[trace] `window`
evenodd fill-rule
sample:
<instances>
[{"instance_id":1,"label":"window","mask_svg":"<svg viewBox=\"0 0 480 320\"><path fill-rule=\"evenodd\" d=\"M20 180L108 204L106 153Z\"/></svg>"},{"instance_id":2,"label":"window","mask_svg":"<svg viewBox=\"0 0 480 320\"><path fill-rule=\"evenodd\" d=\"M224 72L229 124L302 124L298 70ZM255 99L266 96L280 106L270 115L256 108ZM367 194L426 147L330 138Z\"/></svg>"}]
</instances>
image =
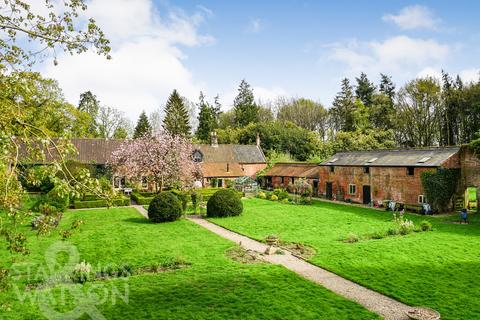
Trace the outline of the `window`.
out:
<instances>
[{"instance_id":1,"label":"window","mask_svg":"<svg viewBox=\"0 0 480 320\"><path fill-rule=\"evenodd\" d=\"M202 162L203 160L203 155L199 150L195 150L192 155L193 161L199 163L197 162Z\"/></svg>"},{"instance_id":2,"label":"window","mask_svg":"<svg viewBox=\"0 0 480 320\"><path fill-rule=\"evenodd\" d=\"M421 204L426 203L426 199L424 195L419 195L418 198L418 203Z\"/></svg>"},{"instance_id":3,"label":"window","mask_svg":"<svg viewBox=\"0 0 480 320\"><path fill-rule=\"evenodd\" d=\"M431 159L431 157L427 156L429 157L425 157L419 160L418 163L424 163Z\"/></svg>"},{"instance_id":4,"label":"window","mask_svg":"<svg viewBox=\"0 0 480 320\"><path fill-rule=\"evenodd\" d=\"M378 158L376 157L374 158L373 158L367 161L367 163L371 163L375 162Z\"/></svg>"},{"instance_id":5,"label":"window","mask_svg":"<svg viewBox=\"0 0 480 320\"><path fill-rule=\"evenodd\" d=\"M119 189L121 186L121 178L117 176L115 177L114 178L114 188Z\"/></svg>"},{"instance_id":6,"label":"window","mask_svg":"<svg viewBox=\"0 0 480 320\"><path fill-rule=\"evenodd\" d=\"M413 167L407 167L407 175L410 176L414 176L415 168Z\"/></svg>"},{"instance_id":7,"label":"window","mask_svg":"<svg viewBox=\"0 0 480 320\"><path fill-rule=\"evenodd\" d=\"M284 184L285 180L285 177L281 177L281 184Z\"/></svg>"},{"instance_id":8,"label":"window","mask_svg":"<svg viewBox=\"0 0 480 320\"><path fill-rule=\"evenodd\" d=\"M330 172L333 173L335 172L335 167L334 166L330 166Z\"/></svg>"},{"instance_id":9,"label":"window","mask_svg":"<svg viewBox=\"0 0 480 320\"><path fill-rule=\"evenodd\" d=\"M370 172L370 167L366 166L365 168L364 166L364 172L365 174L369 174Z\"/></svg>"},{"instance_id":10,"label":"window","mask_svg":"<svg viewBox=\"0 0 480 320\"><path fill-rule=\"evenodd\" d=\"M147 189L148 185L148 182L147 177L142 177L141 181L142 183L142 187L143 189Z\"/></svg>"},{"instance_id":11,"label":"window","mask_svg":"<svg viewBox=\"0 0 480 320\"><path fill-rule=\"evenodd\" d=\"M349 194L352 195L356 194L356 185L353 184L349 184Z\"/></svg>"},{"instance_id":12,"label":"window","mask_svg":"<svg viewBox=\"0 0 480 320\"><path fill-rule=\"evenodd\" d=\"M295 183L295 178L293 177L290 178L290 183L293 184Z\"/></svg>"}]
</instances>

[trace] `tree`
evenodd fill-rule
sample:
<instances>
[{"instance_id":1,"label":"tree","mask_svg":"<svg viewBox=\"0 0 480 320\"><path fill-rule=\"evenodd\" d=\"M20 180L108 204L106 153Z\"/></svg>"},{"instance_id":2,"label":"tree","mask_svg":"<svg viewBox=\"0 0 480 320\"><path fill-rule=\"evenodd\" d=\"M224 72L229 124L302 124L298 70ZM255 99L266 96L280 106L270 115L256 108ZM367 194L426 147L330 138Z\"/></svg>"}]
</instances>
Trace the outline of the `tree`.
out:
<instances>
[{"instance_id":1,"label":"tree","mask_svg":"<svg viewBox=\"0 0 480 320\"><path fill-rule=\"evenodd\" d=\"M113 139L118 139L122 140L127 139L128 135L129 135L128 130L128 128L123 126L120 126L115 129L112 136Z\"/></svg>"},{"instance_id":2,"label":"tree","mask_svg":"<svg viewBox=\"0 0 480 320\"><path fill-rule=\"evenodd\" d=\"M90 91L86 91L80 95L80 99L78 107L78 110L87 113L91 119L91 123L87 130L88 135L95 138L98 134L96 120L98 116L99 108L100 103L95 95Z\"/></svg>"},{"instance_id":3,"label":"tree","mask_svg":"<svg viewBox=\"0 0 480 320\"><path fill-rule=\"evenodd\" d=\"M200 111L199 110L198 120L199 124L196 133L198 139L203 142L209 142L211 132L212 132L218 127L215 107L211 106L208 102L205 101L205 97L201 91L200 93L198 106Z\"/></svg>"},{"instance_id":4,"label":"tree","mask_svg":"<svg viewBox=\"0 0 480 320\"><path fill-rule=\"evenodd\" d=\"M124 114L120 111L114 108L107 106L102 106L99 110L99 114L97 122L98 122L98 129L99 137L104 138L112 138L115 132L122 128L128 131L130 125L128 119L125 118Z\"/></svg>"},{"instance_id":5,"label":"tree","mask_svg":"<svg viewBox=\"0 0 480 320\"><path fill-rule=\"evenodd\" d=\"M370 107L370 106L372 102L373 95L375 92L376 88L374 84L368 80L367 76L366 74L362 72L359 78L356 78L357 85L355 90L356 98L360 100L366 107Z\"/></svg>"},{"instance_id":6,"label":"tree","mask_svg":"<svg viewBox=\"0 0 480 320\"><path fill-rule=\"evenodd\" d=\"M125 176L133 181L140 182L145 176L148 182L154 182L158 192L162 192L165 186L174 187L191 187L195 178L199 175L199 165L192 160L193 147L190 141L180 135L175 135L163 132L150 136L144 136L134 140L125 142L118 150L114 151L113 156L112 164L116 173Z\"/></svg>"},{"instance_id":7,"label":"tree","mask_svg":"<svg viewBox=\"0 0 480 320\"><path fill-rule=\"evenodd\" d=\"M395 110L393 102L387 94L381 93L377 93L372 96L372 103L369 109L369 118L371 125L375 128L382 130L386 130L393 129L395 120Z\"/></svg>"},{"instance_id":8,"label":"tree","mask_svg":"<svg viewBox=\"0 0 480 320\"><path fill-rule=\"evenodd\" d=\"M279 102L277 117L278 120L292 122L299 126L308 130L319 132L320 136L324 139L328 124L328 111L320 104L308 99L301 98L299 99L283 100Z\"/></svg>"},{"instance_id":9,"label":"tree","mask_svg":"<svg viewBox=\"0 0 480 320\"><path fill-rule=\"evenodd\" d=\"M165 107L165 116L163 122L163 129L173 135L189 136L190 134L191 127L189 123L189 113L185 105L183 100L178 93L177 90L173 90L173 91L168 100Z\"/></svg>"},{"instance_id":10,"label":"tree","mask_svg":"<svg viewBox=\"0 0 480 320\"><path fill-rule=\"evenodd\" d=\"M55 64L57 63L55 53L60 51L64 51L73 54L83 53L92 48L99 54L104 55L109 58L110 47L109 42L92 18L82 22L83 13L87 8L84 0L76 0L58 1L47 0L43 1L41 13L32 11L32 6L25 0L5 0L0 15L0 30L3 35L0 44L0 65L8 65L15 69L19 66L32 66L36 61L53 54ZM23 41L22 37L25 37L27 41ZM82 30L78 28L84 26ZM30 45L32 41L34 45Z\"/></svg>"},{"instance_id":11,"label":"tree","mask_svg":"<svg viewBox=\"0 0 480 320\"><path fill-rule=\"evenodd\" d=\"M142 111L137 122L137 124L134 130L134 134L133 137L134 139L147 135L151 135L152 133L152 129L146 114L145 111Z\"/></svg>"},{"instance_id":12,"label":"tree","mask_svg":"<svg viewBox=\"0 0 480 320\"><path fill-rule=\"evenodd\" d=\"M155 134L161 131L162 131L162 124L163 110L159 109L158 109L154 111L149 115L149 121L150 125L152 128L152 133Z\"/></svg>"},{"instance_id":13,"label":"tree","mask_svg":"<svg viewBox=\"0 0 480 320\"><path fill-rule=\"evenodd\" d=\"M380 73L381 79L379 87L379 91L389 97L392 103L395 95L395 86L392 81L390 76L384 75L386 74Z\"/></svg>"},{"instance_id":14,"label":"tree","mask_svg":"<svg viewBox=\"0 0 480 320\"><path fill-rule=\"evenodd\" d=\"M344 78L341 84L341 91L336 95L332 104L333 106L330 110L330 114L331 124L332 128L336 131L354 131L354 119L355 101L353 93L353 89L348 79Z\"/></svg>"},{"instance_id":15,"label":"tree","mask_svg":"<svg viewBox=\"0 0 480 320\"><path fill-rule=\"evenodd\" d=\"M240 84L238 89L238 93L234 101L235 125L238 127L243 127L249 124L258 122L259 112L259 107L255 104L254 98L253 91L248 83L243 79Z\"/></svg>"},{"instance_id":16,"label":"tree","mask_svg":"<svg viewBox=\"0 0 480 320\"><path fill-rule=\"evenodd\" d=\"M460 102L458 98L458 90L456 90L455 85L451 78L447 73L442 70L442 97L443 107L441 111L440 118L440 144L449 146L452 145L456 145L458 138L459 133L458 130L458 118L461 112L460 107Z\"/></svg>"},{"instance_id":17,"label":"tree","mask_svg":"<svg viewBox=\"0 0 480 320\"><path fill-rule=\"evenodd\" d=\"M432 78L424 78L410 81L408 84L401 88L397 95L397 124L396 128L397 140L400 145L411 147L425 147L435 145L439 140L439 128L438 121L440 113L441 101L441 90L437 81Z\"/></svg>"}]
</instances>

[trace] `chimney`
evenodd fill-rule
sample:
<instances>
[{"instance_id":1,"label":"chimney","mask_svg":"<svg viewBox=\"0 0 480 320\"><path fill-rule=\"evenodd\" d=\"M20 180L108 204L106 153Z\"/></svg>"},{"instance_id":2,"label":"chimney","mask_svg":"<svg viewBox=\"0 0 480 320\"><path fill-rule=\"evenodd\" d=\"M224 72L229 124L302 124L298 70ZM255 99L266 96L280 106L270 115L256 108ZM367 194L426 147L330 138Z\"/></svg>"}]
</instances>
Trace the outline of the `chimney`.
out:
<instances>
[{"instance_id":1,"label":"chimney","mask_svg":"<svg viewBox=\"0 0 480 320\"><path fill-rule=\"evenodd\" d=\"M261 143L261 142L259 133L257 133L256 138L256 144L259 148Z\"/></svg>"},{"instance_id":2,"label":"chimney","mask_svg":"<svg viewBox=\"0 0 480 320\"><path fill-rule=\"evenodd\" d=\"M211 146L214 147L218 147L218 139L217 134L214 130L211 134Z\"/></svg>"}]
</instances>

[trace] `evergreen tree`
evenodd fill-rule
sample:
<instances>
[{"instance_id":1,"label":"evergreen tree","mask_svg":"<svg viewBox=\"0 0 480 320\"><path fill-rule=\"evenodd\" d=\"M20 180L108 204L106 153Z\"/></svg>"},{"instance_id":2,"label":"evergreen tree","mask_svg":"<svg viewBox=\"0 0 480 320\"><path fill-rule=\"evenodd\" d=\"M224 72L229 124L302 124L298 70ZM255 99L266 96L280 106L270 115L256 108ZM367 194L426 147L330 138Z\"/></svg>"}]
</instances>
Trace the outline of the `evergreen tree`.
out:
<instances>
[{"instance_id":1,"label":"evergreen tree","mask_svg":"<svg viewBox=\"0 0 480 320\"><path fill-rule=\"evenodd\" d=\"M332 104L333 106L330 111L332 126L335 131L355 131L355 117L354 113L356 108L354 96L352 87L348 79L344 78L342 81L342 87L340 92L336 96Z\"/></svg>"},{"instance_id":2,"label":"evergreen tree","mask_svg":"<svg viewBox=\"0 0 480 320\"><path fill-rule=\"evenodd\" d=\"M80 99L78 107L78 110L87 113L90 117L90 124L88 127L87 132L89 136L96 137L98 136L97 119L99 111L99 102L96 96L90 91L86 91L80 95Z\"/></svg>"},{"instance_id":3,"label":"evergreen tree","mask_svg":"<svg viewBox=\"0 0 480 320\"><path fill-rule=\"evenodd\" d=\"M165 116L163 122L163 128L168 132L173 135L177 135L186 136L190 135L191 127L189 123L189 112L186 106L184 100L180 96L176 90L173 91L168 100L165 107Z\"/></svg>"},{"instance_id":4,"label":"evergreen tree","mask_svg":"<svg viewBox=\"0 0 480 320\"><path fill-rule=\"evenodd\" d=\"M370 107L372 103L372 97L375 92L376 88L374 84L368 80L368 79L366 74L362 72L359 78L356 78L357 85L355 90L356 98L360 100L366 107Z\"/></svg>"},{"instance_id":5,"label":"evergreen tree","mask_svg":"<svg viewBox=\"0 0 480 320\"><path fill-rule=\"evenodd\" d=\"M249 124L258 122L258 118L259 108L255 103L254 98L253 91L248 83L244 80L242 80L238 90L238 94L235 99L234 103L235 123L237 127L244 127Z\"/></svg>"},{"instance_id":6,"label":"evergreen tree","mask_svg":"<svg viewBox=\"0 0 480 320\"><path fill-rule=\"evenodd\" d=\"M198 106L200 111L199 112L198 119L199 123L197 128L196 135L198 139L204 142L208 142L212 131L217 128L217 121L215 111L215 107L211 106L208 102L205 101L205 97L202 91L200 93Z\"/></svg>"},{"instance_id":7,"label":"evergreen tree","mask_svg":"<svg viewBox=\"0 0 480 320\"><path fill-rule=\"evenodd\" d=\"M215 115L217 123L218 123L219 117L221 113L221 104L219 100L219 95L217 94L214 98L214 104L213 108Z\"/></svg>"},{"instance_id":8,"label":"evergreen tree","mask_svg":"<svg viewBox=\"0 0 480 320\"><path fill-rule=\"evenodd\" d=\"M380 73L381 79L379 89L380 93L382 93L389 97L393 104L393 99L395 95L395 86L392 81L391 77L381 73L381 75Z\"/></svg>"},{"instance_id":9,"label":"evergreen tree","mask_svg":"<svg viewBox=\"0 0 480 320\"><path fill-rule=\"evenodd\" d=\"M152 128L150 124L146 114L143 110L139 117L137 124L135 128L133 137L134 139L147 135L151 135L152 131Z\"/></svg>"}]
</instances>

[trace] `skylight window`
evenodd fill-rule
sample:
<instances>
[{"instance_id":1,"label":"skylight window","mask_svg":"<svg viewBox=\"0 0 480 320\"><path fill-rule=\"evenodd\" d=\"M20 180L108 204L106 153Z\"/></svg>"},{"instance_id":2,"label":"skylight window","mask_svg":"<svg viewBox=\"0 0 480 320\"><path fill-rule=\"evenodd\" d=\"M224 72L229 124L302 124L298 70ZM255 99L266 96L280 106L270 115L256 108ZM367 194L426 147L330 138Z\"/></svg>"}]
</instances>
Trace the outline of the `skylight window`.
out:
<instances>
[{"instance_id":1,"label":"skylight window","mask_svg":"<svg viewBox=\"0 0 480 320\"><path fill-rule=\"evenodd\" d=\"M333 163L339 160L337 159L339 158L335 158L331 160L330 159L329 163Z\"/></svg>"},{"instance_id":2,"label":"skylight window","mask_svg":"<svg viewBox=\"0 0 480 320\"><path fill-rule=\"evenodd\" d=\"M430 157L425 157L421 159L417 162L420 163L424 163L432 158Z\"/></svg>"},{"instance_id":3,"label":"skylight window","mask_svg":"<svg viewBox=\"0 0 480 320\"><path fill-rule=\"evenodd\" d=\"M371 163L375 162L378 158L376 157L374 158L373 158L367 161L367 163Z\"/></svg>"}]
</instances>

